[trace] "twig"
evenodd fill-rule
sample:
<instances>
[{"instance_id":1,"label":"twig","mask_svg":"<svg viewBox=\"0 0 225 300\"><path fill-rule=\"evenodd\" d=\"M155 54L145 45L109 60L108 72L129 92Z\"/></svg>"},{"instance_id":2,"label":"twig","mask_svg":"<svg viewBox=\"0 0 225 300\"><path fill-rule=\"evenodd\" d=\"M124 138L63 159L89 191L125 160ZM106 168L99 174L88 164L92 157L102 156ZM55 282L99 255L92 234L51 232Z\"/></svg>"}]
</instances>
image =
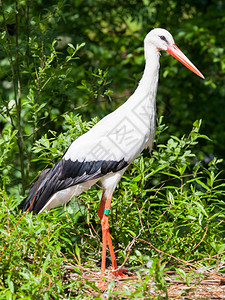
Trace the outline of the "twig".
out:
<instances>
[{"instance_id":1,"label":"twig","mask_svg":"<svg viewBox=\"0 0 225 300\"><path fill-rule=\"evenodd\" d=\"M199 243L196 244L191 250L186 253L187 254L189 254L200 245L203 241L207 233L208 229L208 221L206 227L206 228L202 238Z\"/></svg>"},{"instance_id":2,"label":"twig","mask_svg":"<svg viewBox=\"0 0 225 300\"><path fill-rule=\"evenodd\" d=\"M127 261L129 257L131 250L131 249L137 240L139 240L139 236L140 236L142 232L142 228L141 230L140 228L139 233L136 237L135 236L131 242L130 241L124 252L126 252L124 253L128 252L122 264L115 270L112 271L115 272L116 272L122 268L123 268L123 267Z\"/></svg>"},{"instance_id":3,"label":"twig","mask_svg":"<svg viewBox=\"0 0 225 300\"><path fill-rule=\"evenodd\" d=\"M196 269L196 266L194 264L190 263L189 262L176 257L159 249L156 248L151 242L143 240L144 239L136 239L140 242L150 245L152 249L153 248L156 251L161 254L166 255L186 265L192 266L192 267Z\"/></svg>"},{"instance_id":4,"label":"twig","mask_svg":"<svg viewBox=\"0 0 225 300\"><path fill-rule=\"evenodd\" d=\"M48 273L44 273L43 275L47 276L49 281L48 285L48 289L50 289L51 285L51 278L49 274Z\"/></svg>"},{"instance_id":5,"label":"twig","mask_svg":"<svg viewBox=\"0 0 225 300\"><path fill-rule=\"evenodd\" d=\"M9 210L7 206L7 202L4 196L3 198L4 200L6 205L7 215L7 231L9 234Z\"/></svg>"}]
</instances>

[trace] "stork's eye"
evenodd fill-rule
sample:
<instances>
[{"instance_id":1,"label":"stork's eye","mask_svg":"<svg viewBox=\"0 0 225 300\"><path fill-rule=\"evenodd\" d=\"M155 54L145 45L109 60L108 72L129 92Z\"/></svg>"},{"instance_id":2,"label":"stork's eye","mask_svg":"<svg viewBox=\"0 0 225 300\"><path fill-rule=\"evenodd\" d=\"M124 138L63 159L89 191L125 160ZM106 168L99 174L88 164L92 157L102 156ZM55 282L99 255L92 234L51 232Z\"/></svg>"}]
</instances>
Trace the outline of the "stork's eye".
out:
<instances>
[{"instance_id":1,"label":"stork's eye","mask_svg":"<svg viewBox=\"0 0 225 300\"><path fill-rule=\"evenodd\" d=\"M167 42L168 42L165 36L159 36L161 40L163 40Z\"/></svg>"}]
</instances>

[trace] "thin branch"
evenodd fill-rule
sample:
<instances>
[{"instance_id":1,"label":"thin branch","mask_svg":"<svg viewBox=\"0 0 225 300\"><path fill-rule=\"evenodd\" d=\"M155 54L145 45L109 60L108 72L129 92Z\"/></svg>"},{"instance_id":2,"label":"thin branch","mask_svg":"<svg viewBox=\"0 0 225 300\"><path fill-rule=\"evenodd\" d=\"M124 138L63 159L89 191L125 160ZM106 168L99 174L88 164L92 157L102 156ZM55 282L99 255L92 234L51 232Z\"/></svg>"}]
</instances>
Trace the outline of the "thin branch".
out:
<instances>
[{"instance_id":1,"label":"thin branch","mask_svg":"<svg viewBox=\"0 0 225 300\"><path fill-rule=\"evenodd\" d=\"M19 54L19 44L18 40L19 34L19 24L18 1L16 1L16 60L17 80L17 97L16 101L17 109L17 128L18 132L17 136L18 138L18 142L20 161L20 167L22 183L22 195L24 195L25 191L26 182L25 173L24 168L25 170L24 161L24 154L23 150L27 151L26 150L26 147L24 143L22 131L21 126L21 77L20 73Z\"/></svg>"},{"instance_id":2,"label":"thin branch","mask_svg":"<svg viewBox=\"0 0 225 300\"><path fill-rule=\"evenodd\" d=\"M186 253L187 254L189 254L194 250L202 243L206 236L208 230L208 226L209 222L207 222L206 228L202 238L199 242L199 243L196 244L191 250Z\"/></svg>"},{"instance_id":3,"label":"thin branch","mask_svg":"<svg viewBox=\"0 0 225 300\"><path fill-rule=\"evenodd\" d=\"M132 241L128 243L128 245L125 250L124 252L126 253L127 252L126 256L122 264L115 270L112 271L115 272L116 272L122 268L123 268L123 267L127 261L129 257L131 250L133 246L136 242L137 241L139 240L139 236L140 236L142 232L142 228L141 230L140 228L139 233L135 238L134 236Z\"/></svg>"},{"instance_id":4,"label":"thin branch","mask_svg":"<svg viewBox=\"0 0 225 300\"><path fill-rule=\"evenodd\" d=\"M152 248L159 253L170 257L171 258L175 259L175 260L180 262L184 264L184 265L188 265L194 267L192 268L196 268L196 266L194 264L190 263L189 262L176 257L159 249L158 249L150 242L143 239L138 238L137 240L140 242L150 245L151 247Z\"/></svg>"}]
</instances>

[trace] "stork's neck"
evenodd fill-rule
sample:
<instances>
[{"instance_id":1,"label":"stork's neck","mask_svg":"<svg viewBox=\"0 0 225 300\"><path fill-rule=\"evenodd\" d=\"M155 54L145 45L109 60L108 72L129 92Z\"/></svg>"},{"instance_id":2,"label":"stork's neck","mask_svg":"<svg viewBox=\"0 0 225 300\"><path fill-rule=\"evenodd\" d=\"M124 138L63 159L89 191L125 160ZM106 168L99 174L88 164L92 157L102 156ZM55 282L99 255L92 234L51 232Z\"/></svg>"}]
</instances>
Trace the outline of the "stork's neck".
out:
<instances>
[{"instance_id":1,"label":"stork's neck","mask_svg":"<svg viewBox=\"0 0 225 300\"><path fill-rule=\"evenodd\" d=\"M144 71L143 75L135 92L134 95L137 100L140 101L146 100L151 102L155 102L156 95L158 82L159 65L159 61L160 53L155 47L147 45L145 45L145 58L146 62Z\"/></svg>"}]
</instances>

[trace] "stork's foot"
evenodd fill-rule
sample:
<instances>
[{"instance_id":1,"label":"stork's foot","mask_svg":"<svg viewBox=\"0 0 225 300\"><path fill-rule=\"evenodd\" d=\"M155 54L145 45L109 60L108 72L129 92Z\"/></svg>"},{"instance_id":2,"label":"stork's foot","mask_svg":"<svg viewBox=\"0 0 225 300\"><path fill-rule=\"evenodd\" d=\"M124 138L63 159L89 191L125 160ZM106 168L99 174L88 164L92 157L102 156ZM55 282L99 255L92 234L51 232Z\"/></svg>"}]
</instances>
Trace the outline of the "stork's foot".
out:
<instances>
[{"instance_id":1,"label":"stork's foot","mask_svg":"<svg viewBox=\"0 0 225 300\"><path fill-rule=\"evenodd\" d=\"M112 271L112 274L115 276L119 277L123 277L123 278L128 276L125 274L123 274L127 272L127 269L123 268L122 268L117 271Z\"/></svg>"}]
</instances>

